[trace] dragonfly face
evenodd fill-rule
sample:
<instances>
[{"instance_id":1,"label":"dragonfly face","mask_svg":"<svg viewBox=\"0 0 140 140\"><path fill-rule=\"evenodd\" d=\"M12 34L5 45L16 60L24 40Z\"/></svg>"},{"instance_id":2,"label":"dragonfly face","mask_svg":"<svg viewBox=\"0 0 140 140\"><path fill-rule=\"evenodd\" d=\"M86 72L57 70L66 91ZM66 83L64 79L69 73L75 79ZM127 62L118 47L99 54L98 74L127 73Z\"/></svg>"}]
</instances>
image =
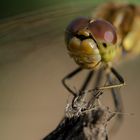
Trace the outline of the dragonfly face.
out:
<instances>
[{"instance_id":1,"label":"dragonfly face","mask_svg":"<svg viewBox=\"0 0 140 140\"><path fill-rule=\"evenodd\" d=\"M95 20L87 18L81 17L80 17L71 22L68 26L66 30L65 37L67 48L71 57L75 60L77 64L84 68L94 69L96 68L103 62L107 63L113 59L115 55L116 45L117 40L117 36L115 30L115 28L108 22L104 20L100 19Z\"/></svg>"}]
</instances>

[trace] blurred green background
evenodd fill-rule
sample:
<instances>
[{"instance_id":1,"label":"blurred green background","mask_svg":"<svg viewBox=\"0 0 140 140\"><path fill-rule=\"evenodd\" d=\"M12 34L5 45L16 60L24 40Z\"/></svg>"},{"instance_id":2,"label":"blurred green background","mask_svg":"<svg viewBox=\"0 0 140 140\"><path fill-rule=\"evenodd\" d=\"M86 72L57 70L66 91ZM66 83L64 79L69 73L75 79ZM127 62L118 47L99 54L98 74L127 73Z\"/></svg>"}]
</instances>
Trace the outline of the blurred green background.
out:
<instances>
[{"instance_id":1,"label":"blurred green background","mask_svg":"<svg viewBox=\"0 0 140 140\"><path fill-rule=\"evenodd\" d=\"M81 5L82 2L85 2L85 0L75 0L77 1L70 0L72 1L64 0L11 0L13 1L9 0L3 0L5 1L1 1L0 6L0 18L5 18L10 16L14 16L15 15L20 14L31 11L39 9L45 7L49 7L54 5L57 6L66 4L69 5L67 4L72 4L73 6L76 5ZM87 3L91 2L89 3L93 4L94 2L95 4L97 3L101 3L109 0L88 0ZM124 1L136 3L140 1L138 0L126 0Z\"/></svg>"},{"instance_id":2,"label":"blurred green background","mask_svg":"<svg viewBox=\"0 0 140 140\"><path fill-rule=\"evenodd\" d=\"M64 41L64 32L67 25L73 18L83 15L86 16L91 16L94 12L95 8L101 4L109 2L105 0L79 0L75 1L61 0L29 0L31 1L23 0L6 0L0 3L0 80L0 140L39 140L55 128L64 115L64 109L69 95L61 83L61 79L68 73L77 67L77 66L68 55L66 49ZM140 56L137 59L131 60L120 65L114 65L123 76L127 84L126 86L121 89L122 93L124 107L126 113L134 113L134 116L128 115L124 115L124 121L119 132L111 138L114 140L129 140L133 139L138 140L140 137L140 120L139 122L140 114L139 104L140 94L139 95L140 87L139 85L140 81L140 77L139 73L140 69ZM105 105L112 104L112 100L111 95L105 94L104 93L103 98L105 101ZM77 78L76 82L82 81L85 76L87 71L83 71L85 72ZM139 3L139 0L129 0L134 3Z\"/></svg>"},{"instance_id":3,"label":"blurred green background","mask_svg":"<svg viewBox=\"0 0 140 140\"><path fill-rule=\"evenodd\" d=\"M67 3L67 5L71 4L75 5L76 3L76 5L80 3L80 2L84 2L84 0L78 0L73 2L72 0L71 1L63 0L11 0L13 1L9 0L6 0L2 2L1 1L0 8L1 6L0 11L0 18L4 18L12 16L19 14L28 13L26 12L33 11L39 9L44 8L55 6L55 7L58 6L59 8L60 4L62 7L62 5L66 5ZM88 0L88 4L89 2L93 3L93 0ZM99 0L101 1L103 0Z\"/></svg>"}]
</instances>

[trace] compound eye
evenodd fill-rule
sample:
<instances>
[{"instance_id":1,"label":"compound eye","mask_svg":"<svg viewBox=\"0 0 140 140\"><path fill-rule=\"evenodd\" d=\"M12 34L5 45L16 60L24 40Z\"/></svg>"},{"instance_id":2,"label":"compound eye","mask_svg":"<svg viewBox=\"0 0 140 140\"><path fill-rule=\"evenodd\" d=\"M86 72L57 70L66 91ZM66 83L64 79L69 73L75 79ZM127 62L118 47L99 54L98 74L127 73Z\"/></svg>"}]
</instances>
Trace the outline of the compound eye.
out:
<instances>
[{"instance_id":1,"label":"compound eye","mask_svg":"<svg viewBox=\"0 0 140 140\"><path fill-rule=\"evenodd\" d=\"M89 19L84 17L81 17L77 18L70 23L67 28L66 31L73 33L75 33L81 29L87 27L89 22Z\"/></svg>"},{"instance_id":2,"label":"compound eye","mask_svg":"<svg viewBox=\"0 0 140 140\"><path fill-rule=\"evenodd\" d=\"M100 40L107 43L111 43L115 44L117 40L117 37L115 29L110 23L104 20L100 19L99 19L97 20L96 20L92 22L88 25L88 27L91 33L96 40Z\"/></svg>"}]
</instances>

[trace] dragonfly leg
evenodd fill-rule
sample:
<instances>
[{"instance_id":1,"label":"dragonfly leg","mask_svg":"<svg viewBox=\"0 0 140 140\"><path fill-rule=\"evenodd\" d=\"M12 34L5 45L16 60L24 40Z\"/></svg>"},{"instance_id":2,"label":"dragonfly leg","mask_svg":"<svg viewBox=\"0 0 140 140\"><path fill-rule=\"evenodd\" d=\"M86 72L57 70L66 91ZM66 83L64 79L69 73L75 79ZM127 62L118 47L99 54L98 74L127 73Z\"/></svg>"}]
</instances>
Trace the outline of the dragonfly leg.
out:
<instances>
[{"instance_id":1,"label":"dragonfly leg","mask_svg":"<svg viewBox=\"0 0 140 140\"><path fill-rule=\"evenodd\" d=\"M96 87L100 87L99 86L101 83L103 75L103 69L99 69L99 71L98 71L96 80L94 88Z\"/></svg>"},{"instance_id":2,"label":"dragonfly leg","mask_svg":"<svg viewBox=\"0 0 140 140\"><path fill-rule=\"evenodd\" d=\"M116 112L120 113L117 115L116 123L117 122L114 126L113 129L114 127L116 132L118 128L121 124L123 120L123 115L121 114L123 111L123 107L120 91L120 89L115 88L111 88L111 91L112 95L115 108L115 112L118 113ZM109 74L107 75L109 83L112 84L114 83L113 78L112 80L111 74Z\"/></svg>"},{"instance_id":3,"label":"dragonfly leg","mask_svg":"<svg viewBox=\"0 0 140 140\"><path fill-rule=\"evenodd\" d=\"M114 102L115 108L117 112L122 112L122 104L120 92L120 89L112 88L111 87L111 91ZM110 84L113 84L113 80L112 80L111 76L108 77Z\"/></svg>"},{"instance_id":4,"label":"dragonfly leg","mask_svg":"<svg viewBox=\"0 0 140 140\"><path fill-rule=\"evenodd\" d=\"M77 68L73 71L67 75L62 79L62 83L65 88L74 96L76 97L78 95L68 86L67 81L68 80L75 76L75 75L83 70L81 69L83 68L79 67Z\"/></svg>"},{"instance_id":5,"label":"dragonfly leg","mask_svg":"<svg viewBox=\"0 0 140 140\"><path fill-rule=\"evenodd\" d=\"M108 89L115 88L124 86L125 84L123 77L112 67L110 69L112 74L113 74L120 83L118 84L114 83L116 84L111 84L101 87L97 88L99 87L96 88L101 90Z\"/></svg>"},{"instance_id":6,"label":"dragonfly leg","mask_svg":"<svg viewBox=\"0 0 140 140\"><path fill-rule=\"evenodd\" d=\"M77 93L76 93L71 89L67 83L68 82L66 81L70 79L83 70L81 67L79 67L67 75L62 79L62 83L67 90L76 97L77 95ZM80 93L81 95L83 90L84 91L86 89L90 82L93 76L94 72L93 70L89 72L84 82L83 83L83 84L80 89Z\"/></svg>"},{"instance_id":7,"label":"dragonfly leg","mask_svg":"<svg viewBox=\"0 0 140 140\"><path fill-rule=\"evenodd\" d=\"M89 93L95 91L100 91L100 93L98 94L93 95L96 97L98 97L102 94L105 89L111 89L112 91L112 95L115 97L113 97L115 101L113 102L115 103L117 108L119 109L117 109L119 112L120 107L118 106L122 104L118 104L118 102L117 98L119 98L119 95L118 96L115 94L120 94L118 93L120 92L116 92L115 89L117 90L117 87L121 87L125 85L125 84L124 80L120 74L118 74L118 73L114 68L110 68L111 72L106 74L111 76L112 73L120 83L118 84L119 83L109 82L109 85L106 85L101 87L99 86L102 79L102 76L104 71L102 69L97 76L96 82L97 82L95 86L95 88L88 90L83 91L87 93L88 91ZM106 80L109 81L109 79Z\"/></svg>"},{"instance_id":8,"label":"dragonfly leg","mask_svg":"<svg viewBox=\"0 0 140 140\"><path fill-rule=\"evenodd\" d=\"M84 94L84 90L86 89L90 82L93 76L94 72L93 70L89 72L84 82L83 83L83 84L80 89L80 92L78 93L76 93L68 86L67 81L68 80L75 76L77 74L82 71L82 67L81 69L80 67L76 69L67 75L62 79L62 82L64 86L74 97L72 101L72 107L75 108L74 103L75 103L75 99L77 99L77 96L82 96Z\"/></svg>"},{"instance_id":9,"label":"dragonfly leg","mask_svg":"<svg viewBox=\"0 0 140 140\"><path fill-rule=\"evenodd\" d=\"M98 88L101 83L103 76L103 71L104 70L100 69L97 74L97 78L94 80L96 81L94 87L95 90L97 86ZM93 95L96 97L99 97L103 92L99 92L98 96L97 94ZM94 93L96 93L95 91Z\"/></svg>"},{"instance_id":10,"label":"dragonfly leg","mask_svg":"<svg viewBox=\"0 0 140 140\"><path fill-rule=\"evenodd\" d=\"M80 94L82 94L83 93L89 84L94 74L94 71L93 70L89 72L82 86L81 85Z\"/></svg>"},{"instance_id":11,"label":"dragonfly leg","mask_svg":"<svg viewBox=\"0 0 140 140\"><path fill-rule=\"evenodd\" d=\"M89 99L88 107L92 105L90 104L93 104L94 101L99 98L99 95L100 97L103 93L102 90L99 90L94 87L99 87L100 83L101 84L103 73L103 69L99 69L99 72L98 70L97 74L93 88L95 89L92 91L93 95L92 93ZM83 91L82 89L82 94L80 95L85 94L87 93L85 89L85 87ZM92 73L92 77L89 78L92 78L93 76L93 75ZM95 72L94 70L93 72ZM90 74L89 75L90 77ZM88 77L87 78L88 80Z\"/></svg>"}]
</instances>

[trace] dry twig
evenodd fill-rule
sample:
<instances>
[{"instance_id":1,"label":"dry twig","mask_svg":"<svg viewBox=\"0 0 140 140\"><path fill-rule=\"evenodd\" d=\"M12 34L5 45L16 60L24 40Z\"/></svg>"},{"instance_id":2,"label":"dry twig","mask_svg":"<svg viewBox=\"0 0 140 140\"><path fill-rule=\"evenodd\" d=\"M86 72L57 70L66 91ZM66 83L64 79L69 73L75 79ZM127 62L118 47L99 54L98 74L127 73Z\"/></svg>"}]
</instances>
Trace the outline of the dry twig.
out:
<instances>
[{"instance_id":1,"label":"dry twig","mask_svg":"<svg viewBox=\"0 0 140 140\"><path fill-rule=\"evenodd\" d=\"M108 122L115 114L110 111L109 112L109 108L101 105L98 98L97 98L100 93L101 95L101 91L96 91L96 95L95 93L93 94L97 96L89 96L91 97L87 99L87 94L80 94L72 100L72 102L67 104L65 116L54 131L53 131L47 136L42 140L108 140L107 125Z\"/></svg>"}]
</instances>

